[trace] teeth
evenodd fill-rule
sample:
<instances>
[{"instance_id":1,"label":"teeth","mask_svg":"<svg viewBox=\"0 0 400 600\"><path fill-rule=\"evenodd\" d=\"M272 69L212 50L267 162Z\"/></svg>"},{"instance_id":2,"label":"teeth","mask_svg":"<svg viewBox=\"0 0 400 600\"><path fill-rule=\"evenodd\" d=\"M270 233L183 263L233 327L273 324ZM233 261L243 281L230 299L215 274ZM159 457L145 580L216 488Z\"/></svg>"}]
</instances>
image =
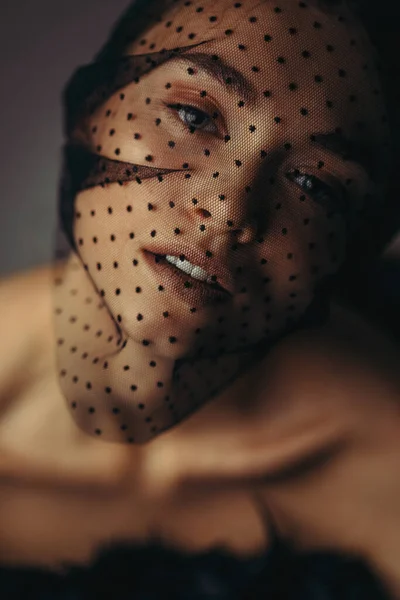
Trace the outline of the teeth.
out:
<instances>
[{"instance_id":1,"label":"teeth","mask_svg":"<svg viewBox=\"0 0 400 600\"><path fill-rule=\"evenodd\" d=\"M195 279L209 283L214 283L214 281L208 273L198 266L191 264L188 260L181 261L179 257L169 255L165 256L167 261Z\"/></svg>"}]
</instances>

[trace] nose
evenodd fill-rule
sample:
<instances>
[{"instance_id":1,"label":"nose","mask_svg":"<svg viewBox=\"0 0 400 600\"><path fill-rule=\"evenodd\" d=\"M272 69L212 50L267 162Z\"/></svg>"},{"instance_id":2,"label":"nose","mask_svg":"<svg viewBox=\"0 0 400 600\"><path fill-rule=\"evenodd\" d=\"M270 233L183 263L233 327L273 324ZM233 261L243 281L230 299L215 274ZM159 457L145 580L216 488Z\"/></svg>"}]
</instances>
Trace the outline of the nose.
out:
<instances>
[{"instance_id":1,"label":"nose","mask_svg":"<svg viewBox=\"0 0 400 600\"><path fill-rule=\"evenodd\" d=\"M218 206L213 215L209 210L200 207L195 209L196 219L199 224L200 230L204 231L212 227L214 234L222 233L228 231L234 234L237 241L242 244L250 244L257 238L258 234L259 225L255 217L248 214L241 216L238 210L232 210L234 220L230 219L224 219L225 211L218 211ZM250 211L244 211L248 213Z\"/></svg>"},{"instance_id":2,"label":"nose","mask_svg":"<svg viewBox=\"0 0 400 600\"><path fill-rule=\"evenodd\" d=\"M199 196L192 201L195 205L192 217L201 231L212 231L214 235L225 235L229 233L234 236L237 242L243 244L250 244L258 237L260 226L259 219L256 212L257 208L257 201L253 187L254 182L247 172L243 174L221 179L217 193L207 194L207 199L203 199Z\"/></svg>"},{"instance_id":3,"label":"nose","mask_svg":"<svg viewBox=\"0 0 400 600\"><path fill-rule=\"evenodd\" d=\"M259 227L256 218L253 216L245 215L239 219L239 211L233 211L235 218L235 223L230 219L226 219L225 226L222 221L226 211L215 210L216 218L212 215L210 211L200 207L196 207L195 212L196 218L199 224L200 230L206 230L209 226L207 222L208 219L214 232L219 233L223 231L229 231L235 234L237 241L242 244L250 244L257 236ZM240 227L236 226L240 223Z\"/></svg>"}]
</instances>

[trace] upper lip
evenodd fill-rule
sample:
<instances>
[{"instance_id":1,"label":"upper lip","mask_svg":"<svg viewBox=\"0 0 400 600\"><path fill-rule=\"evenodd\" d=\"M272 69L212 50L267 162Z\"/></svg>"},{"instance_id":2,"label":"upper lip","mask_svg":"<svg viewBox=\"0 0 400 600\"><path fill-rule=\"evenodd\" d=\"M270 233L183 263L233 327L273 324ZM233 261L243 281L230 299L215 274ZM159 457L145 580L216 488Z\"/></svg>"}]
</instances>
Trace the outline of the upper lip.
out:
<instances>
[{"instance_id":1,"label":"upper lip","mask_svg":"<svg viewBox=\"0 0 400 600\"><path fill-rule=\"evenodd\" d=\"M233 276L226 264L215 258L214 256L210 257L205 256L205 250L194 247L187 247L178 242L169 246L145 248L146 251L162 256L170 255L179 257L183 255L189 262L202 268L210 275L214 275L218 278L216 282L228 292L233 295L235 289Z\"/></svg>"}]
</instances>

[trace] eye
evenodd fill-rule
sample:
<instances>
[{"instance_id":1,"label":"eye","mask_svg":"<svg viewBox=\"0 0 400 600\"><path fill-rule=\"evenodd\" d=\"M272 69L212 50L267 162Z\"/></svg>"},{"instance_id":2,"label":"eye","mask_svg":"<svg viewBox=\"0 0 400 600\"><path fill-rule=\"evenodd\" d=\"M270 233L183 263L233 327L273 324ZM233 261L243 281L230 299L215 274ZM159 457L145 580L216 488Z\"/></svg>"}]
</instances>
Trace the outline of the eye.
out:
<instances>
[{"instance_id":1,"label":"eye","mask_svg":"<svg viewBox=\"0 0 400 600\"><path fill-rule=\"evenodd\" d=\"M178 114L179 118L191 133L193 133L198 130L214 133L219 132L215 124L212 120L213 118L209 114L194 106L190 105L179 104L169 104L166 106Z\"/></svg>"},{"instance_id":2,"label":"eye","mask_svg":"<svg viewBox=\"0 0 400 600\"><path fill-rule=\"evenodd\" d=\"M348 211L349 207L348 199L346 191L343 185L339 181L337 186L330 185L320 179L314 175L305 172L301 172L299 169L295 169L285 174L290 181L297 183L297 185L319 204L332 208L332 206L336 207L339 211L344 213Z\"/></svg>"}]
</instances>

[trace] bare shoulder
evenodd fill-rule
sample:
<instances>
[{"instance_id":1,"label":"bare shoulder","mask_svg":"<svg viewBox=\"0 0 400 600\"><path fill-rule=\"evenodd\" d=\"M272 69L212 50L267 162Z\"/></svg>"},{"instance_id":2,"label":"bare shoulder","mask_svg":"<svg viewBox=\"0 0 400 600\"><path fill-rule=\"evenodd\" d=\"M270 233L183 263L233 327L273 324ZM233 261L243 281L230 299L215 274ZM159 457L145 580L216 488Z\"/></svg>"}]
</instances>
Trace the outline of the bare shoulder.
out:
<instances>
[{"instance_id":1,"label":"bare shoulder","mask_svg":"<svg viewBox=\"0 0 400 600\"><path fill-rule=\"evenodd\" d=\"M3 324L8 321L10 316L17 317L20 323L32 316L32 312L42 306L45 298L49 300L51 296L51 290L54 273L58 272L61 267L55 267L51 264L40 266L31 269L10 274L0 278L0 299L1 309L0 318ZM10 327L16 324L10 322Z\"/></svg>"},{"instance_id":2,"label":"bare shoulder","mask_svg":"<svg viewBox=\"0 0 400 600\"><path fill-rule=\"evenodd\" d=\"M15 274L0 281L0 327L6 332L0 339L0 359L2 366L0 373L0 486L2 475L26 482L39 481L50 483L61 479L62 484L108 486L119 484L123 472L130 467L129 457L124 446L115 445L111 448L100 440L92 438L78 428L70 417L65 404L65 399L59 386L55 359L53 281L62 271L65 265L47 265L24 272Z\"/></svg>"},{"instance_id":3,"label":"bare shoulder","mask_svg":"<svg viewBox=\"0 0 400 600\"><path fill-rule=\"evenodd\" d=\"M2 367L0 374L0 412L2 412L7 399L14 396L18 389L24 386L32 374L40 357L44 344L45 335L51 326L52 310L52 295L51 291L53 275L53 265L46 265L9 275L0 279L0 326L2 333L0 344L0 356Z\"/></svg>"}]
</instances>

